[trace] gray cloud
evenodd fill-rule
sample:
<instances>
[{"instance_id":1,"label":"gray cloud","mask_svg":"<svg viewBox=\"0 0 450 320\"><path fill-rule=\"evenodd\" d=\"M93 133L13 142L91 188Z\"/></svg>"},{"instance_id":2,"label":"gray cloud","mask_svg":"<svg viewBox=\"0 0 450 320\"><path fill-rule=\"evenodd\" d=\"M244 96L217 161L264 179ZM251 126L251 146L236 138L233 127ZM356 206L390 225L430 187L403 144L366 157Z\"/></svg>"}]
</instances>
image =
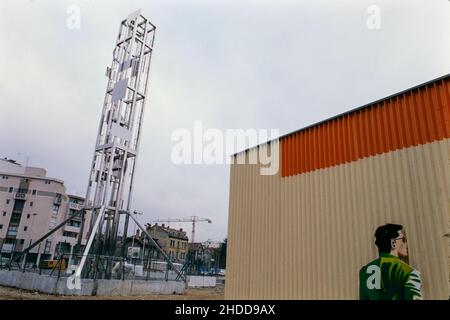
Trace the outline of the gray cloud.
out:
<instances>
[{"instance_id":1,"label":"gray cloud","mask_svg":"<svg viewBox=\"0 0 450 320\"><path fill-rule=\"evenodd\" d=\"M147 105L134 197L135 208L145 212L142 222L157 218L197 215L212 218L213 224L198 225L198 240L226 238L228 202L229 166L175 166L170 162L171 134L177 128L192 128L193 120L202 120L205 127L230 128L279 128L283 134L447 73L450 69L450 46L448 41L450 30L450 5L448 1L255 1L109 1L103 0L35 1L4 1L0 3L0 36L2 43L0 54L0 122L1 156L16 158L23 163L28 156L30 165L46 167L49 175L65 180L69 192L84 194L106 85L105 67L110 64L119 21L139 7L158 28L151 73L150 99ZM367 7L374 4L381 8L381 30L370 30L366 28ZM73 4L81 7L81 30L66 29L67 7ZM175 225L190 230L190 225L179 224Z\"/></svg>"}]
</instances>

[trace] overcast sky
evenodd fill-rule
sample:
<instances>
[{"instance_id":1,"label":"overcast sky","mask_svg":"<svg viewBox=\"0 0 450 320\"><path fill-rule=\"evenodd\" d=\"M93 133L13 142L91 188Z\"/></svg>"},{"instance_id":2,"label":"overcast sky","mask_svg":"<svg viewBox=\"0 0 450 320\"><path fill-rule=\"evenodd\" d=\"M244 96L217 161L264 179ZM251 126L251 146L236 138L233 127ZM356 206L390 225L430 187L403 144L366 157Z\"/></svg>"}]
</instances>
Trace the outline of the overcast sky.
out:
<instances>
[{"instance_id":1,"label":"overcast sky","mask_svg":"<svg viewBox=\"0 0 450 320\"><path fill-rule=\"evenodd\" d=\"M175 218L196 215L213 219L213 224L198 223L196 240L224 240L227 230L229 179L229 165L173 165L169 155L175 143L171 141L171 133L178 128L192 129L194 120L201 120L205 128L232 129L236 128L277 129L283 134L446 74L450 72L450 4L448 0L398 1L317 1L192 1L30 0L0 1L0 157L13 158L24 164L46 168L49 176L64 179L68 192L84 196L107 80L104 69L110 64L120 21L138 8L157 26L156 43L151 64L150 86L141 141L134 195L135 209L146 212L140 219L144 223L156 218ZM80 29L67 29L67 7L77 5L81 11ZM369 29L367 8L375 4L380 10L380 29ZM170 224L190 231L190 224Z\"/></svg>"}]
</instances>

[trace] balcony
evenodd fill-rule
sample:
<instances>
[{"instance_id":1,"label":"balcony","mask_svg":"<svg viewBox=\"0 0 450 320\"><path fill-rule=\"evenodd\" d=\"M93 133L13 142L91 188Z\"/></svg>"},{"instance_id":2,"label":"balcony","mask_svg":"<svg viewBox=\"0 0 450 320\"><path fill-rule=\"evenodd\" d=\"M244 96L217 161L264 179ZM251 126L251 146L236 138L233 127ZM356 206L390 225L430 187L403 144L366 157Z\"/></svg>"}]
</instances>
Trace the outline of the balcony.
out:
<instances>
[{"instance_id":1,"label":"balcony","mask_svg":"<svg viewBox=\"0 0 450 320\"><path fill-rule=\"evenodd\" d=\"M77 211L81 209L82 208L82 204L72 203L74 202L69 202L69 209L77 210Z\"/></svg>"},{"instance_id":2,"label":"balcony","mask_svg":"<svg viewBox=\"0 0 450 320\"><path fill-rule=\"evenodd\" d=\"M68 237L66 236L60 236L58 237L59 241L59 242L66 243L68 243L73 246L76 245L77 241L77 238Z\"/></svg>"},{"instance_id":3,"label":"balcony","mask_svg":"<svg viewBox=\"0 0 450 320\"><path fill-rule=\"evenodd\" d=\"M8 253L12 252L14 245L15 244L9 243L4 243L2 247L1 246L2 251L0 251L4 253Z\"/></svg>"},{"instance_id":4,"label":"balcony","mask_svg":"<svg viewBox=\"0 0 450 320\"><path fill-rule=\"evenodd\" d=\"M81 232L80 231L80 227L71 226L65 225L64 227L64 231L72 232L77 233Z\"/></svg>"},{"instance_id":5,"label":"balcony","mask_svg":"<svg viewBox=\"0 0 450 320\"><path fill-rule=\"evenodd\" d=\"M7 236L10 237L18 236L17 235L18 231L16 230L8 230L7 232Z\"/></svg>"},{"instance_id":6,"label":"balcony","mask_svg":"<svg viewBox=\"0 0 450 320\"><path fill-rule=\"evenodd\" d=\"M15 192L14 198L20 200L26 200L26 193L21 192L17 192L16 194Z\"/></svg>"}]
</instances>

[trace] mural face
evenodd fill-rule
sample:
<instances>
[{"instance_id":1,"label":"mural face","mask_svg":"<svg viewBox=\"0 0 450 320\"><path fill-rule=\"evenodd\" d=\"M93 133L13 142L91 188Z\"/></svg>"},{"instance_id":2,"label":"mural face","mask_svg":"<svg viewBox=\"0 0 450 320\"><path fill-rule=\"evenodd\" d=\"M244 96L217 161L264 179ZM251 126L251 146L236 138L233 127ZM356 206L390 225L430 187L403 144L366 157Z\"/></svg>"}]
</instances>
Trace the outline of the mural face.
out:
<instances>
[{"instance_id":1,"label":"mural face","mask_svg":"<svg viewBox=\"0 0 450 320\"><path fill-rule=\"evenodd\" d=\"M399 231L399 237L394 239L393 240L393 250L390 252L393 253L401 258L405 258L405 260L408 256L407 238L404 230L400 230L402 231Z\"/></svg>"},{"instance_id":2,"label":"mural face","mask_svg":"<svg viewBox=\"0 0 450 320\"><path fill-rule=\"evenodd\" d=\"M379 249L379 257L360 269L360 299L365 300L422 300L421 279L420 272L412 267L404 261L408 256L408 250L405 230L399 225L387 224L378 228L376 232L376 243Z\"/></svg>"}]
</instances>

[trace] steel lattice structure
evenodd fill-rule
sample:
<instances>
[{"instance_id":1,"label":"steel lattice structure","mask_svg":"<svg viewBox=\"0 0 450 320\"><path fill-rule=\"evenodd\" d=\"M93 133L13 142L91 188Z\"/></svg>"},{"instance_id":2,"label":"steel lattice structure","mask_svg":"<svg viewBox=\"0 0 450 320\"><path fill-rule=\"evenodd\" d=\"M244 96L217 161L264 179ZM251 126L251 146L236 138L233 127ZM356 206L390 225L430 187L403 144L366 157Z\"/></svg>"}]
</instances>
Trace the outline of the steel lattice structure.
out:
<instances>
[{"instance_id":1,"label":"steel lattice structure","mask_svg":"<svg viewBox=\"0 0 450 320\"><path fill-rule=\"evenodd\" d=\"M121 22L113 54L112 64L107 69L106 74L108 81L87 188L85 204L81 210L64 221L21 252L13 261L17 262L33 248L77 216L82 216L82 222L77 244L78 252L76 260L77 266L75 273L67 280L74 283L82 277L82 272L88 258L94 256L97 265L98 258L102 257L103 273L99 275L95 271L95 277L111 278L114 257L121 257L122 267L125 262L125 245L130 217L177 275L177 279L185 279L184 275L175 267L170 259L154 240L145 228L133 217L132 202L133 185L148 88L151 56L152 56L156 27L137 10ZM123 222L122 242L118 244L118 234L120 222ZM82 243L84 231L87 227L87 244ZM95 264L93 269L99 269ZM79 252L84 246L83 253Z\"/></svg>"},{"instance_id":2,"label":"steel lattice structure","mask_svg":"<svg viewBox=\"0 0 450 320\"><path fill-rule=\"evenodd\" d=\"M83 227L88 227L88 241L77 273L81 273L84 263L84 259L92 248L93 252L100 255L112 256L116 253L118 231L121 217L125 217L124 228L122 242L126 240L129 216L132 206L132 195L134 178L142 127L149 80L150 64L155 36L156 27L141 14L139 9L121 22L113 55L112 65L107 68L106 74L108 81L89 178L86 196L85 207L87 219L83 219ZM78 243L80 248L82 235L81 231Z\"/></svg>"}]
</instances>

